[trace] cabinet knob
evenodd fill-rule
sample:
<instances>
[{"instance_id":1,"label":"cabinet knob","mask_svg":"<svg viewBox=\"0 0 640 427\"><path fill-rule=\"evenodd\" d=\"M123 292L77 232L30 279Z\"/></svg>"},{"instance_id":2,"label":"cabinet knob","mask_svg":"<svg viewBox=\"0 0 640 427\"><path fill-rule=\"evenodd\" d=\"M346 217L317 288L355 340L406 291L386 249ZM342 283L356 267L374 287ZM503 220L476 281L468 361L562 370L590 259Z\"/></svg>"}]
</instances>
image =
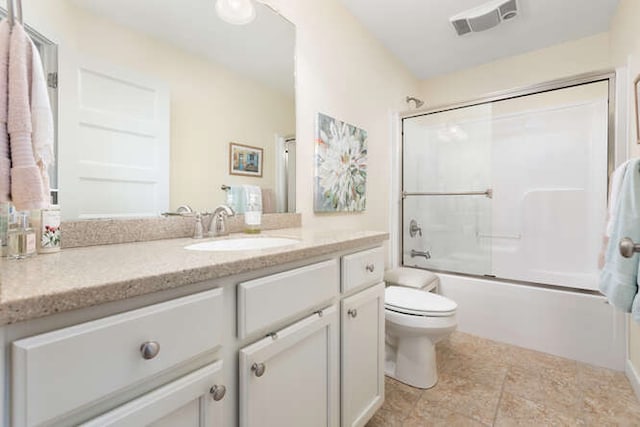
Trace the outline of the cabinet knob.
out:
<instances>
[{"instance_id":1,"label":"cabinet knob","mask_svg":"<svg viewBox=\"0 0 640 427\"><path fill-rule=\"evenodd\" d=\"M350 317L355 318L357 317L357 309L353 308L355 309L349 309L347 312L347 313Z\"/></svg>"},{"instance_id":2,"label":"cabinet knob","mask_svg":"<svg viewBox=\"0 0 640 427\"><path fill-rule=\"evenodd\" d=\"M160 350L160 344L155 341L149 341L143 343L140 347L140 352L144 360L149 360L155 358L158 354Z\"/></svg>"},{"instance_id":3,"label":"cabinet knob","mask_svg":"<svg viewBox=\"0 0 640 427\"><path fill-rule=\"evenodd\" d=\"M366 267L365 267L367 271L373 273L375 269L375 265L373 264L367 264Z\"/></svg>"},{"instance_id":4,"label":"cabinet knob","mask_svg":"<svg viewBox=\"0 0 640 427\"><path fill-rule=\"evenodd\" d=\"M223 385L214 385L214 386L210 388L210 393L212 396L214 401L219 401L224 398L224 397L226 393L226 387Z\"/></svg>"},{"instance_id":5,"label":"cabinet knob","mask_svg":"<svg viewBox=\"0 0 640 427\"><path fill-rule=\"evenodd\" d=\"M264 363L254 363L251 367L251 371L254 372L255 376L257 377L261 377L264 373L266 369L266 367Z\"/></svg>"}]
</instances>

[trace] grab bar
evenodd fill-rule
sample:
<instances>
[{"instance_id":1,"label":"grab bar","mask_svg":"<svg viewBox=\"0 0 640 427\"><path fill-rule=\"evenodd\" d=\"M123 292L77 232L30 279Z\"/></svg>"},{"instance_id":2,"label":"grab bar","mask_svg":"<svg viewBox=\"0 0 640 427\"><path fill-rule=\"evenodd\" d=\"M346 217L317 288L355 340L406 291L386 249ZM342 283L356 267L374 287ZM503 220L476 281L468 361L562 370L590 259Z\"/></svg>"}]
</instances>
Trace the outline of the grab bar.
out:
<instances>
[{"instance_id":1,"label":"grab bar","mask_svg":"<svg viewBox=\"0 0 640 427\"><path fill-rule=\"evenodd\" d=\"M470 192L409 192L403 191L402 196L403 199L410 196L463 196L467 195L471 196L478 195L483 195L491 199L493 196L493 189L488 189L484 191Z\"/></svg>"}]
</instances>

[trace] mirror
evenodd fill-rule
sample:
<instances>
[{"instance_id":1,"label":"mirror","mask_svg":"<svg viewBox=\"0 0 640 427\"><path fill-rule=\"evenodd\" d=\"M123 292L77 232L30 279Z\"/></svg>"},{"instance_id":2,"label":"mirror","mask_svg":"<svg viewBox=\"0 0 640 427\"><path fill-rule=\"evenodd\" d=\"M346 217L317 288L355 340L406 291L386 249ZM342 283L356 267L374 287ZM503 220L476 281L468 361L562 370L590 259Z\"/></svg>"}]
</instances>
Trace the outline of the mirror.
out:
<instances>
[{"instance_id":1,"label":"mirror","mask_svg":"<svg viewBox=\"0 0 640 427\"><path fill-rule=\"evenodd\" d=\"M139 217L154 216L186 204L199 211L210 211L228 199L223 186L253 185L262 188L264 213L295 211L295 135L294 54L295 26L268 7L255 1L256 19L247 25L230 25L216 15L214 0L59 0L55 1L23 2L24 23L57 46L57 58L45 58L46 64L57 64L57 96L58 167L52 178L57 187L64 220L113 217Z\"/></svg>"}]
</instances>

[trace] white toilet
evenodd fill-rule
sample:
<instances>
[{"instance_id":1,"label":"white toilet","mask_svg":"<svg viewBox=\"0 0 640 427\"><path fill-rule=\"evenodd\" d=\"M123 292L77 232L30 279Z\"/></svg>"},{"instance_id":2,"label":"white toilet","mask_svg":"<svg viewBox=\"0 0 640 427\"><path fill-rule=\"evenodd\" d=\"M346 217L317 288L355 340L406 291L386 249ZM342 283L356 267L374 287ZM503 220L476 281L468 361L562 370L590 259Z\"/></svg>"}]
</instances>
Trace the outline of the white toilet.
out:
<instances>
[{"instance_id":1,"label":"white toilet","mask_svg":"<svg viewBox=\"0 0 640 427\"><path fill-rule=\"evenodd\" d=\"M385 291L386 356L385 367L385 374L411 386L425 389L434 386L437 381L437 374L435 344L450 335L457 327L456 311L458 306L454 301L429 291L435 288L438 282L437 276L427 271L406 268L402 267L388 272L385 276L385 280L389 285Z\"/></svg>"}]
</instances>

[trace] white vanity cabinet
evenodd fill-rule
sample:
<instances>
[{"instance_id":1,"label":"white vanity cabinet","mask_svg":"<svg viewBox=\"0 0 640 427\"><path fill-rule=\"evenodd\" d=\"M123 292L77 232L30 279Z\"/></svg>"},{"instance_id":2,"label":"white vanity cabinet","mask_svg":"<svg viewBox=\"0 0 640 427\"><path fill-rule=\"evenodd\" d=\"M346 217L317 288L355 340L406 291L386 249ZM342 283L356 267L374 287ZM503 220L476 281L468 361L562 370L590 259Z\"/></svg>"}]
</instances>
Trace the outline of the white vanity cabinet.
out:
<instances>
[{"instance_id":1,"label":"white vanity cabinet","mask_svg":"<svg viewBox=\"0 0 640 427\"><path fill-rule=\"evenodd\" d=\"M383 279L384 265L384 254L381 246L372 249L361 251L346 255L341 258L342 276L342 290L344 296L341 304L341 426L346 427L363 426L382 405L384 398L384 287Z\"/></svg>"},{"instance_id":2,"label":"white vanity cabinet","mask_svg":"<svg viewBox=\"0 0 640 427\"><path fill-rule=\"evenodd\" d=\"M16 427L43 425L66 425L65 419L74 413L110 397L126 389L148 380L161 373L169 371L193 358L205 353L214 353L222 344L222 326L223 289L218 288L146 307L14 341L12 345L12 425Z\"/></svg>"},{"instance_id":3,"label":"white vanity cabinet","mask_svg":"<svg viewBox=\"0 0 640 427\"><path fill-rule=\"evenodd\" d=\"M383 248L370 246L364 250L327 254L262 270L202 282L157 293L24 322L0 328L0 341L10 349L4 374L10 381L2 423L17 427L82 425L86 426L223 427L316 427L363 426L382 404L384 393L383 368L384 315Z\"/></svg>"},{"instance_id":4,"label":"white vanity cabinet","mask_svg":"<svg viewBox=\"0 0 640 427\"><path fill-rule=\"evenodd\" d=\"M336 306L331 306L299 321L239 351L240 427L283 426L328 427L339 425L338 415L339 395L338 334L338 318Z\"/></svg>"},{"instance_id":5,"label":"white vanity cabinet","mask_svg":"<svg viewBox=\"0 0 640 427\"><path fill-rule=\"evenodd\" d=\"M341 418L343 427L349 427L364 426L382 404L384 397L384 283L380 283L343 300L341 310L341 370L342 374L341 383Z\"/></svg>"},{"instance_id":6,"label":"white vanity cabinet","mask_svg":"<svg viewBox=\"0 0 640 427\"><path fill-rule=\"evenodd\" d=\"M224 401L226 394L226 386L222 384L222 360L211 364L115 409L82 424L83 427L136 427L140 426L167 427L222 427L224 423L223 415Z\"/></svg>"}]
</instances>

